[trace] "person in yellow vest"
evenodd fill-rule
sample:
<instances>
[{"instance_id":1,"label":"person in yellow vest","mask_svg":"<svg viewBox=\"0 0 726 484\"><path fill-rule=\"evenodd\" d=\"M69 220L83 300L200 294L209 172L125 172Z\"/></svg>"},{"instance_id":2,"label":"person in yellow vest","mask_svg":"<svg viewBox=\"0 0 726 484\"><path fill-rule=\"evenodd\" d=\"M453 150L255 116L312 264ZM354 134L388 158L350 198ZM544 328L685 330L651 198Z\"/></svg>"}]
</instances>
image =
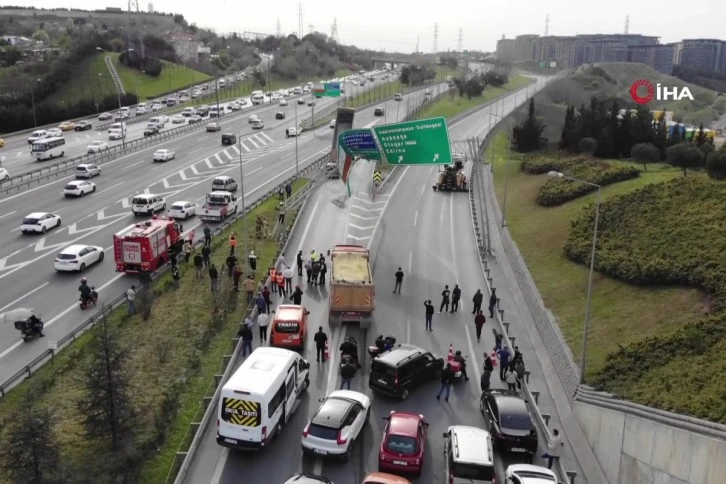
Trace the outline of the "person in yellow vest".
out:
<instances>
[{"instance_id":1,"label":"person in yellow vest","mask_svg":"<svg viewBox=\"0 0 726 484\"><path fill-rule=\"evenodd\" d=\"M279 271L276 274L275 280L278 287L279 294L284 297L286 296L285 283L285 278L283 272Z\"/></svg>"},{"instance_id":2,"label":"person in yellow vest","mask_svg":"<svg viewBox=\"0 0 726 484\"><path fill-rule=\"evenodd\" d=\"M237 245L237 241L236 236L233 231L229 236L229 240L230 252L233 254Z\"/></svg>"}]
</instances>

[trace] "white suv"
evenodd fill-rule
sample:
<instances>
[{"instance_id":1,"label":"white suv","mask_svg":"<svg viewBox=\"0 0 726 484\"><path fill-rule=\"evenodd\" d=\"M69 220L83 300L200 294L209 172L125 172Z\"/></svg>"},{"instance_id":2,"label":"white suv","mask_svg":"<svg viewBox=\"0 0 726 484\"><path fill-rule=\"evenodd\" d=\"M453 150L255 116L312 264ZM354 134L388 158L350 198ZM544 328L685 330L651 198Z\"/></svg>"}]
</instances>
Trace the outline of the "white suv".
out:
<instances>
[{"instance_id":1,"label":"white suv","mask_svg":"<svg viewBox=\"0 0 726 484\"><path fill-rule=\"evenodd\" d=\"M339 457L347 460L351 453L354 441L360 434L364 425L369 421L371 400L364 394L348 390L339 390L331 393L325 400L304 429L301 442L303 452L326 457Z\"/></svg>"},{"instance_id":2,"label":"white suv","mask_svg":"<svg viewBox=\"0 0 726 484\"><path fill-rule=\"evenodd\" d=\"M525 464L512 464L506 469L505 480L505 484L558 484L556 475L549 469L535 465Z\"/></svg>"},{"instance_id":3,"label":"white suv","mask_svg":"<svg viewBox=\"0 0 726 484\"><path fill-rule=\"evenodd\" d=\"M444 453L446 465L445 474L453 484L493 484L495 480L494 457L491 437L488 431L475 427L458 425L449 427L443 435L446 440Z\"/></svg>"}]
</instances>

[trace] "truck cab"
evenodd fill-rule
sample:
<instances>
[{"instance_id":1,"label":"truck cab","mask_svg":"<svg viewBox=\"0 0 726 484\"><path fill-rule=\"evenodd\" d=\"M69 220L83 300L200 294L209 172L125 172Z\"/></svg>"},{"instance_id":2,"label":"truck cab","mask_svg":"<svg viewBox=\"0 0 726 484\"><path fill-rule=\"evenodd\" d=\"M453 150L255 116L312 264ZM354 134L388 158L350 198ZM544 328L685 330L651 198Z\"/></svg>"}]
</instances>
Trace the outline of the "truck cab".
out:
<instances>
[{"instance_id":1,"label":"truck cab","mask_svg":"<svg viewBox=\"0 0 726 484\"><path fill-rule=\"evenodd\" d=\"M225 191L213 191L207 194L205 203L199 212L198 215L201 220L216 221L221 221L236 213L237 209L237 198L233 193Z\"/></svg>"}]
</instances>

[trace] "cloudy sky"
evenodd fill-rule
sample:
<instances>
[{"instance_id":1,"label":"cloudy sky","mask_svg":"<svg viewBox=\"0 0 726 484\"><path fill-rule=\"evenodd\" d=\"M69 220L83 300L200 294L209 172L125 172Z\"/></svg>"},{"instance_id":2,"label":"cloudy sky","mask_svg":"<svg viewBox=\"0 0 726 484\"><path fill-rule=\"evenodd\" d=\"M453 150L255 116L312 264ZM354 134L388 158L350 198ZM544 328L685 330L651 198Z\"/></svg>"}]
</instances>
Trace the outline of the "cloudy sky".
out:
<instances>
[{"instance_id":1,"label":"cloudy sky","mask_svg":"<svg viewBox=\"0 0 726 484\"><path fill-rule=\"evenodd\" d=\"M688 38L726 38L722 22L726 12L726 0L703 0L694 4L672 0L649 1L613 0L594 2L586 0L520 0L515 2L476 0L440 1L424 0L341 0L334 2L327 0L268 0L256 1L224 0L151 0L155 11L181 13L190 22L222 33L249 31L272 34L276 33L278 18L283 33L296 33L298 29L298 4L303 8L303 29L306 34L312 25L315 30L329 34L335 17L341 43L389 51L412 52L419 40L419 49L424 52L432 52L434 41L434 24L438 23L438 50L457 49L460 28L462 49L492 51L503 34L509 37L529 33L544 35L546 15L550 16L549 35L574 35L578 33L624 33L626 16L630 15L630 33L660 36L663 43ZM128 0L9 0L7 4L48 8L73 8L90 9L110 7L127 8ZM149 0L139 0L141 9L148 9Z\"/></svg>"}]
</instances>

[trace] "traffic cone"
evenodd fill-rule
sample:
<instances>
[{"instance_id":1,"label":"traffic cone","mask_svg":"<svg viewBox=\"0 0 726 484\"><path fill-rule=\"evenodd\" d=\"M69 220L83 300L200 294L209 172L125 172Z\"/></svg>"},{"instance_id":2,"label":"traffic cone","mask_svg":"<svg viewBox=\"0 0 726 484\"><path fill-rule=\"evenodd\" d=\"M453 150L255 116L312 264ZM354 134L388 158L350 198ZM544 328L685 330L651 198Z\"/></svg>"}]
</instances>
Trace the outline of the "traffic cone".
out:
<instances>
[{"instance_id":1,"label":"traffic cone","mask_svg":"<svg viewBox=\"0 0 726 484\"><path fill-rule=\"evenodd\" d=\"M450 346L447 359L450 362L454 360L454 354L453 343L450 343Z\"/></svg>"},{"instance_id":2,"label":"traffic cone","mask_svg":"<svg viewBox=\"0 0 726 484\"><path fill-rule=\"evenodd\" d=\"M325 342L323 358L323 361L325 361L329 359L329 348L327 340Z\"/></svg>"}]
</instances>

